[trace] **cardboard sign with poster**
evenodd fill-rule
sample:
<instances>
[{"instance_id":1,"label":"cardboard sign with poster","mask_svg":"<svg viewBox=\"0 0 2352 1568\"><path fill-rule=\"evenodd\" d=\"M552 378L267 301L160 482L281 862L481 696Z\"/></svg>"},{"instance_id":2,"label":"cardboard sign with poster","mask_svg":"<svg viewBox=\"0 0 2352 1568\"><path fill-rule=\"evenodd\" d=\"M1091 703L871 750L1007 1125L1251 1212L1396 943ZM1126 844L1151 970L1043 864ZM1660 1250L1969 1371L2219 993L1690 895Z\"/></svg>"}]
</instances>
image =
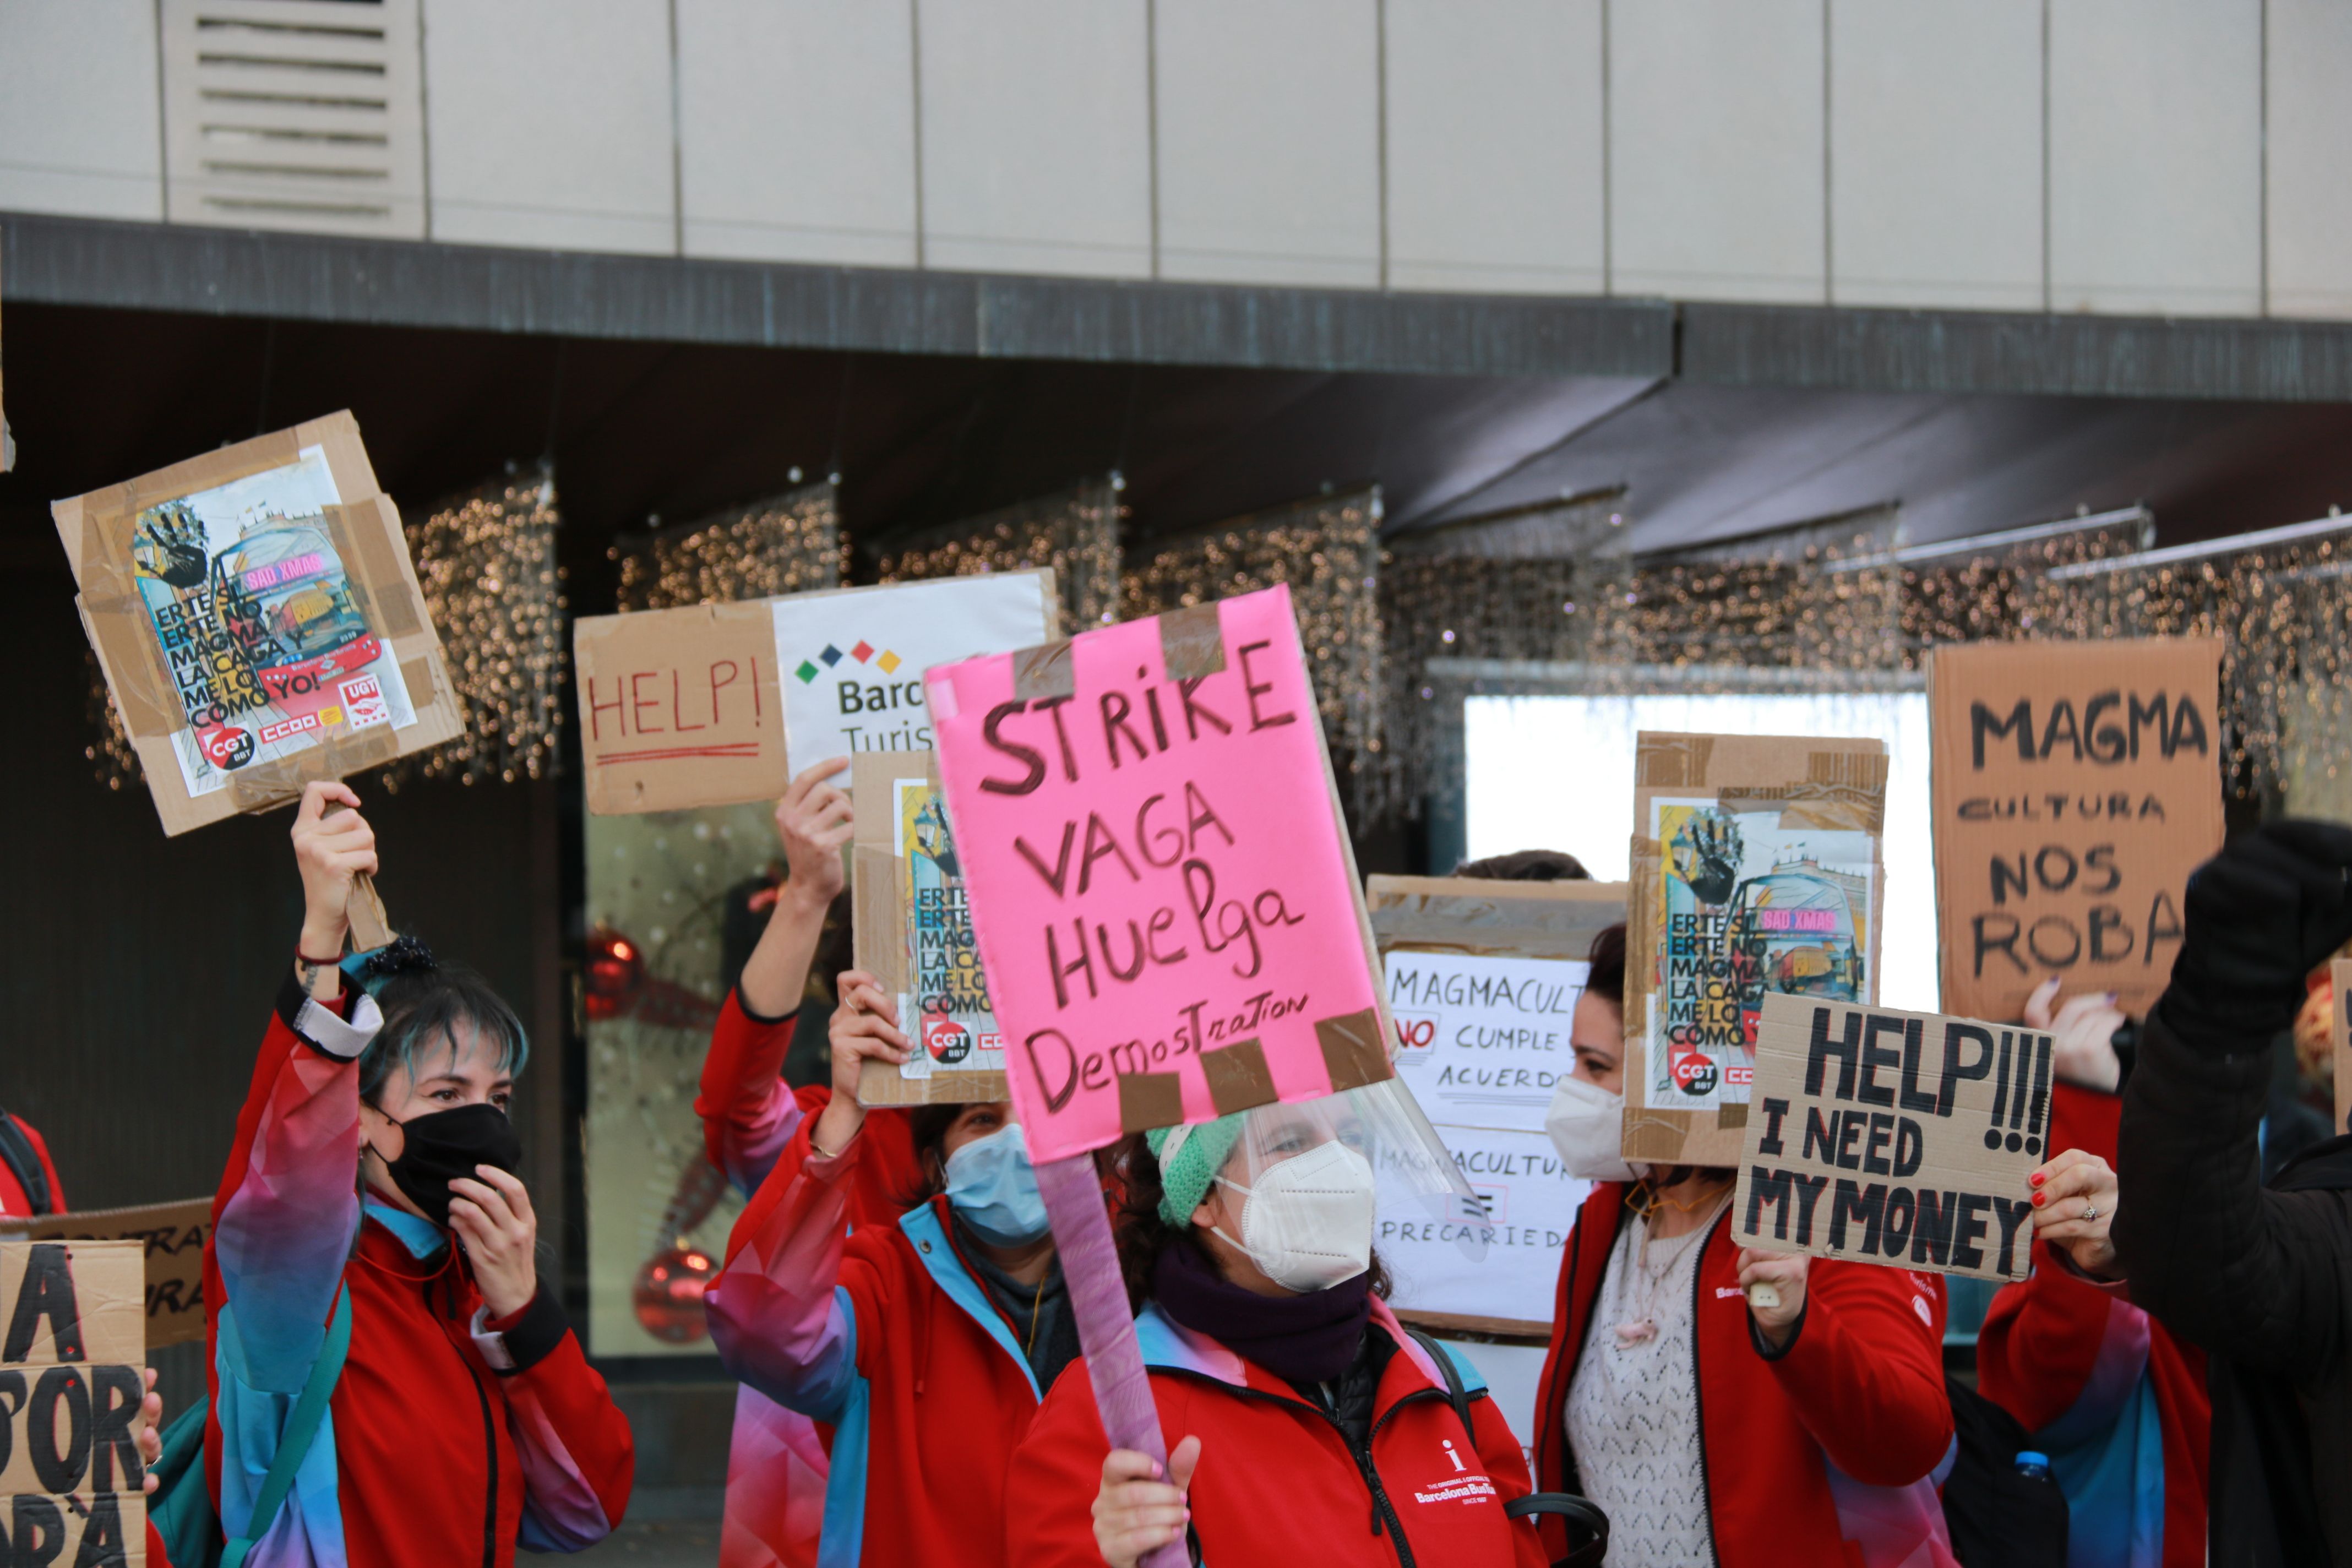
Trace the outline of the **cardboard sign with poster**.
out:
<instances>
[{"instance_id":1,"label":"cardboard sign with poster","mask_svg":"<svg viewBox=\"0 0 2352 1568\"><path fill-rule=\"evenodd\" d=\"M2125 1012L2142 1016L2164 989L2183 933L2180 900L2189 872L2220 849L2224 836L2218 687L2222 642L2210 637L2063 642L1978 643L1936 650L1929 665L1933 817L1943 1005L1967 1015L2015 1020L2032 989L2054 973L2067 992L2113 991Z\"/></svg>"},{"instance_id":2,"label":"cardboard sign with poster","mask_svg":"<svg viewBox=\"0 0 2352 1568\"><path fill-rule=\"evenodd\" d=\"M861 1075L859 1099L868 1104L995 1102L1008 1098L1003 1039L980 957L961 859L950 828L933 752L859 752L852 760L855 821L853 912L856 962L896 998L903 1027L916 1048L904 1066L868 1061Z\"/></svg>"},{"instance_id":3,"label":"cardboard sign with poster","mask_svg":"<svg viewBox=\"0 0 2352 1568\"><path fill-rule=\"evenodd\" d=\"M782 687L790 768L796 773L831 757L870 752L930 750L935 743L923 679L928 668L982 655L1007 653L1059 637L1059 603L1051 567L786 595L771 601L774 649Z\"/></svg>"},{"instance_id":4,"label":"cardboard sign with poster","mask_svg":"<svg viewBox=\"0 0 2352 1568\"><path fill-rule=\"evenodd\" d=\"M152 1350L204 1338L203 1251L212 1226L212 1198L208 1196L176 1202L74 1212L37 1217L0 1219L0 1241L61 1240L117 1240L139 1243L144 1253L146 1316L145 1342Z\"/></svg>"},{"instance_id":5,"label":"cardboard sign with poster","mask_svg":"<svg viewBox=\"0 0 2352 1568\"><path fill-rule=\"evenodd\" d=\"M787 782L782 705L777 674L772 600L751 600L580 618L574 627L575 683L587 807L595 816L682 810L781 798Z\"/></svg>"},{"instance_id":6,"label":"cardboard sign with poster","mask_svg":"<svg viewBox=\"0 0 2352 1568\"><path fill-rule=\"evenodd\" d=\"M1200 1121L1276 1100L1306 1100L1391 1077L1374 951L1286 588L1279 587L934 669L928 681L940 769L992 998L1005 1027L1012 1093L1034 1160L1081 1154L1129 1131Z\"/></svg>"},{"instance_id":7,"label":"cardboard sign with poster","mask_svg":"<svg viewBox=\"0 0 2352 1568\"><path fill-rule=\"evenodd\" d=\"M1734 1232L1741 1245L2003 1281L2025 1278L2032 1262L2030 1173L2046 1159L2054 1043L2049 1035L1966 1019L1773 994L1765 999L1757 1057L1757 1086L1733 1202Z\"/></svg>"},{"instance_id":8,"label":"cardboard sign with poster","mask_svg":"<svg viewBox=\"0 0 2352 1568\"><path fill-rule=\"evenodd\" d=\"M1490 1245L1483 1260L1466 1258L1412 1196L1383 1189L1374 1240L1394 1279L1390 1302L1403 1318L1425 1327L1526 1337L1546 1336L1554 1303L1559 1252L1591 1184L1567 1174L1543 1128L1559 1079L1572 1070L1571 1026L1594 937L1624 918L1628 885L1575 881L1537 883L1375 875L1367 881L1366 904L1383 962L1385 994L1397 1033L1396 1065L1491 1221Z\"/></svg>"},{"instance_id":9,"label":"cardboard sign with poster","mask_svg":"<svg viewBox=\"0 0 2352 1568\"><path fill-rule=\"evenodd\" d=\"M1883 908L1882 838L1888 756L1879 740L1641 732L1638 736L1625 1020L1626 1157L1667 1163L1731 1166L1738 1162L1752 1092L1756 1041L1764 997L1774 993L1865 1003L1876 998Z\"/></svg>"},{"instance_id":10,"label":"cardboard sign with poster","mask_svg":"<svg viewBox=\"0 0 2352 1568\"><path fill-rule=\"evenodd\" d=\"M126 733L138 754L167 835L292 801L308 780L342 777L455 738L463 726L393 501L379 489L355 422L347 411L217 450L114 487L53 503L55 521L80 590L77 602Z\"/></svg>"},{"instance_id":11,"label":"cardboard sign with poster","mask_svg":"<svg viewBox=\"0 0 2352 1568\"><path fill-rule=\"evenodd\" d=\"M142 1246L137 1241L31 1242L0 1241L0 1322L7 1331L0 1351L0 1379L15 1385L15 1398L0 1398L0 1524L17 1563L142 1565L146 1541L144 1470L135 1445L140 1409L145 1394Z\"/></svg>"}]
</instances>

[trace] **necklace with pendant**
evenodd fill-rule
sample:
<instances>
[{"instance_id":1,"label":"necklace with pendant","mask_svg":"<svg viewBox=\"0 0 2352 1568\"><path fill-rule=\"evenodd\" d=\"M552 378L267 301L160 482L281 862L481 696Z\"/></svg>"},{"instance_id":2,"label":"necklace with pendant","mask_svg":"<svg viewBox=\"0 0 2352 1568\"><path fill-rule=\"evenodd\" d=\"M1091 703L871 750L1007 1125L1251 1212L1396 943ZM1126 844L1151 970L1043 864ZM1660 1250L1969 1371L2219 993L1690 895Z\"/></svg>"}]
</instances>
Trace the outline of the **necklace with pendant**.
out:
<instances>
[{"instance_id":1,"label":"necklace with pendant","mask_svg":"<svg viewBox=\"0 0 2352 1568\"><path fill-rule=\"evenodd\" d=\"M1714 1211L1730 1194L1725 1193L1703 1213L1693 1229L1662 1243L1662 1259L1654 1269L1650 1261L1653 1236L1647 1217L1643 1218L1643 1235L1632 1256L1638 1310L1634 1315L1613 1327L1620 1348L1628 1349L1654 1339L1657 1335L1656 1304L1664 1285L1690 1247L1709 1231Z\"/></svg>"}]
</instances>

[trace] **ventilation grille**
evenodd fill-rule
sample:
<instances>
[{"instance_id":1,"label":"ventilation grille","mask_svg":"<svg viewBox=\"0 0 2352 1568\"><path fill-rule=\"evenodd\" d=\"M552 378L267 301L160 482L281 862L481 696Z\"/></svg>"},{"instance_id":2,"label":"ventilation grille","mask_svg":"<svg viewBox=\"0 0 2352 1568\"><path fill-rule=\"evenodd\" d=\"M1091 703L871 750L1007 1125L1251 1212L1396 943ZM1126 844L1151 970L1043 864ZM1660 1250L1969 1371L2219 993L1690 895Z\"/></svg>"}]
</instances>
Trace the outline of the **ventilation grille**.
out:
<instances>
[{"instance_id":1,"label":"ventilation grille","mask_svg":"<svg viewBox=\"0 0 2352 1568\"><path fill-rule=\"evenodd\" d=\"M417 0L163 0L169 218L174 222L422 238L425 228Z\"/></svg>"}]
</instances>

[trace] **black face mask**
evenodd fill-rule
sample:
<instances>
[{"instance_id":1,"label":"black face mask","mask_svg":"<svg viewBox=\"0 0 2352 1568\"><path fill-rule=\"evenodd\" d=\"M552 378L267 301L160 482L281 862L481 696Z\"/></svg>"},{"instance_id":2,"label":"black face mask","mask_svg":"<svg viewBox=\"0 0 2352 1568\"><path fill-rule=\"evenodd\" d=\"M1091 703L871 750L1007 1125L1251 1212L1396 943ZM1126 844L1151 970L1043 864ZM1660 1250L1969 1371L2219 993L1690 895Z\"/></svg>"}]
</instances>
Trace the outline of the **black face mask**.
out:
<instances>
[{"instance_id":1,"label":"black face mask","mask_svg":"<svg viewBox=\"0 0 2352 1568\"><path fill-rule=\"evenodd\" d=\"M454 1178L479 1179L477 1167L487 1164L512 1173L520 1162L520 1143L508 1116L494 1105L478 1103L450 1108L394 1123L404 1131L404 1143L401 1156L386 1163L395 1185L436 1225L446 1229L452 1194L447 1183Z\"/></svg>"}]
</instances>

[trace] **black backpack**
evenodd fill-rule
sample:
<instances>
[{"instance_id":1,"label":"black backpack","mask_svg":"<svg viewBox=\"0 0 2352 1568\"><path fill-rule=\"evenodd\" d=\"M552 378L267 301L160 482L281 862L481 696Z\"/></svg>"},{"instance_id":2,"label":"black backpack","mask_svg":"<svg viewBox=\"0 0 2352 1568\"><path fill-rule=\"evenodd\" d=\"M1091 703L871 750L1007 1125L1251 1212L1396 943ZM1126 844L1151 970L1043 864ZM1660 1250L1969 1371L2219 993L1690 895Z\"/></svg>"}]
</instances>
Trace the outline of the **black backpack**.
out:
<instances>
[{"instance_id":1,"label":"black backpack","mask_svg":"<svg viewBox=\"0 0 2352 1568\"><path fill-rule=\"evenodd\" d=\"M2063 1494L2053 1480L2032 1478L2017 1470L2015 1455L2035 1447L2031 1436L2013 1415L1947 1372L1946 1378L1958 1443L1957 1460L1944 1485L1942 1502L1953 1552L1962 1568L2065 1568L2068 1548L2068 1507Z\"/></svg>"},{"instance_id":2,"label":"black backpack","mask_svg":"<svg viewBox=\"0 0 2352 1568\"><path fill-rule=\"evenodd\" d=\"M0 1108L0 1163L5 1163L28 1197L33 1216L42 1216L56 1213L55 1203L41 1160L30 1142L13 1117Z\"/></svg>"}]
</instances>

